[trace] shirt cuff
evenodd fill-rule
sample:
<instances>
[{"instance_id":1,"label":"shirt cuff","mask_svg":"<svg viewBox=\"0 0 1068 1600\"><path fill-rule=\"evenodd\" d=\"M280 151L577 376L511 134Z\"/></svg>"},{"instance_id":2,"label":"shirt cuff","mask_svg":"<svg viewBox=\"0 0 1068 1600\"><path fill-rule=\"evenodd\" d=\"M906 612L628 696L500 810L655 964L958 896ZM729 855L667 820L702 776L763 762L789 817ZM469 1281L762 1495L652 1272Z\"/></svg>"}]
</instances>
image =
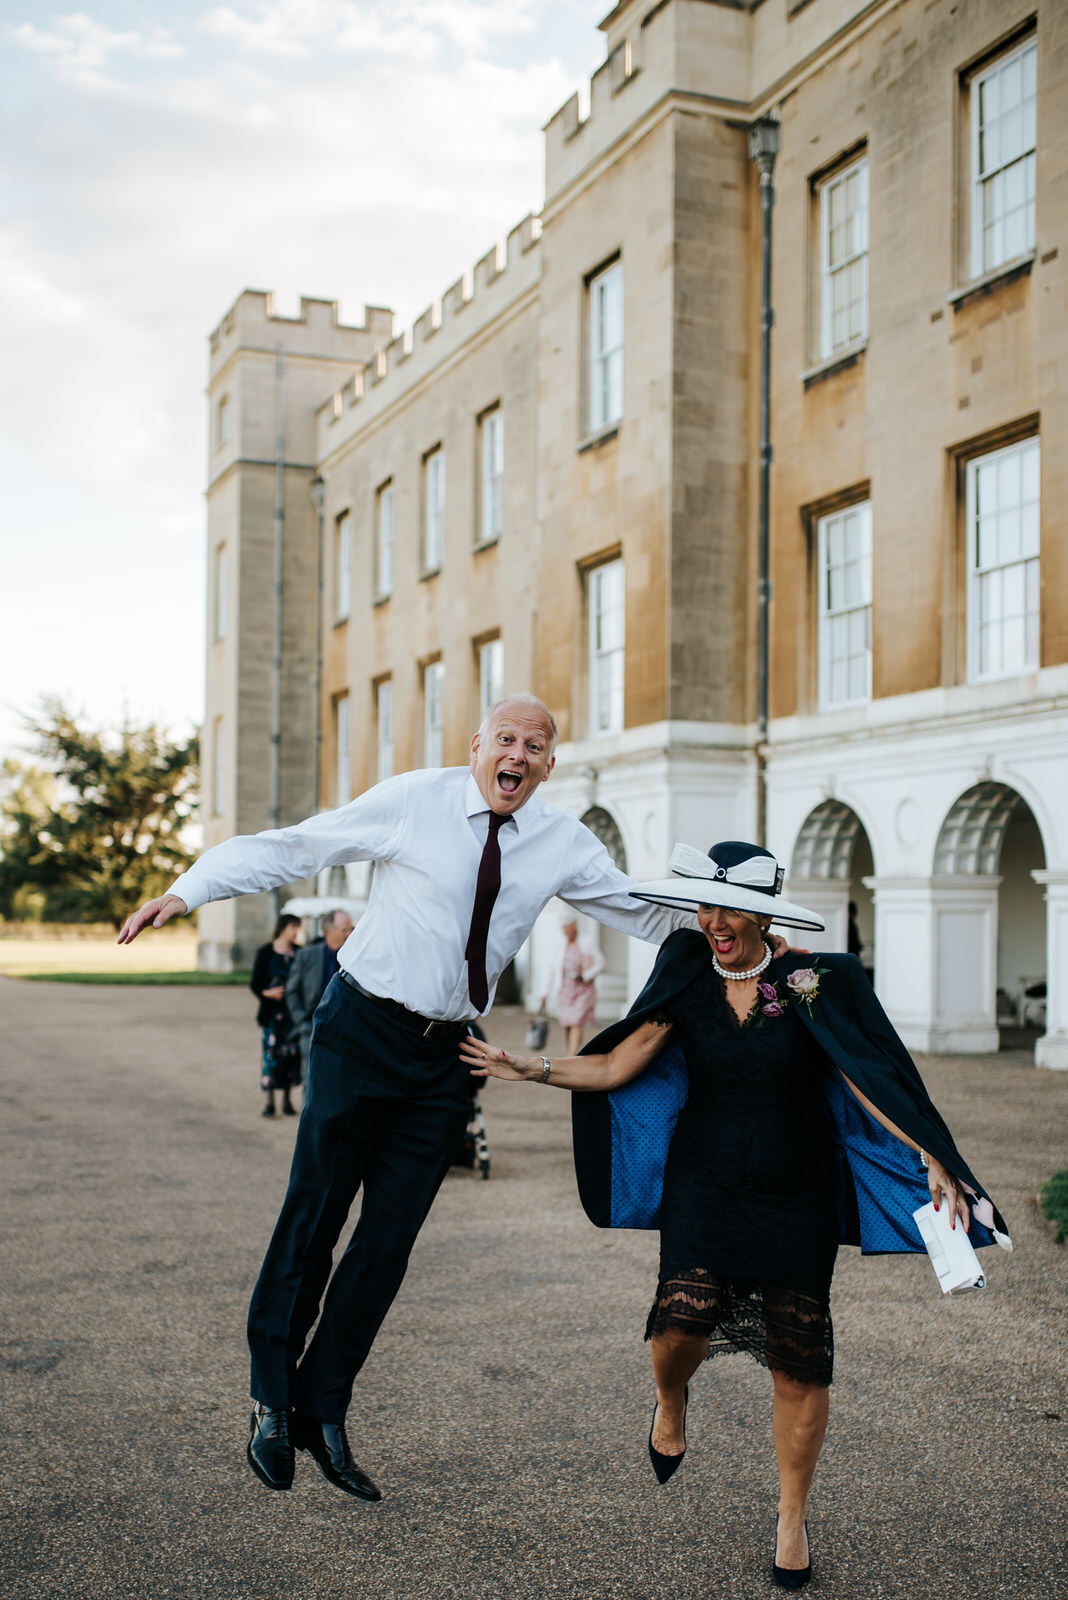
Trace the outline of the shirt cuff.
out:
<instances>
[{"instance_id":1,"label":"shirt cuff","mask_svg":"<svg viewBox=\"0 0 1068 1600\"><path fill-rule=\"evenodd\" d=\"M182 874L165 893L181 898L185 902L190 913L207 903L210 897L208 893L200 891L193 882L190 874Z\"/></svg>"}]
</instances>

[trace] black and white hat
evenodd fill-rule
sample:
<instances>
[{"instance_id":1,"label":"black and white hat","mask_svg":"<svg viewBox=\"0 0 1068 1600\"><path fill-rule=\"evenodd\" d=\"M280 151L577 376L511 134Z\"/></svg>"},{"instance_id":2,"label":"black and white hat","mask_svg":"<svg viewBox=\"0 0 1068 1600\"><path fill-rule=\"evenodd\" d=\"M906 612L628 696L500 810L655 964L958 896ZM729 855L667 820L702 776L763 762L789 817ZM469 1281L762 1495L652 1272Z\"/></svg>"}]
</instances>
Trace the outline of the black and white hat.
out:
<instances>
[{"instance_id":1,"label":"black and white hat","mask_svg":"<svg viewBox=\"0 0 1068 1600\"><path fill-rule=\"evenodd\" d=\"M761 846L737 841L727 841L714 845L706 855L686 844L676 844L670 859L671 878L635 884L630 894L645 901L692 909L705 905L755 913L787 926L823 932L826 921L814 911L779 898L784 874L775 857Z\"/></svg>"}]
</instances>

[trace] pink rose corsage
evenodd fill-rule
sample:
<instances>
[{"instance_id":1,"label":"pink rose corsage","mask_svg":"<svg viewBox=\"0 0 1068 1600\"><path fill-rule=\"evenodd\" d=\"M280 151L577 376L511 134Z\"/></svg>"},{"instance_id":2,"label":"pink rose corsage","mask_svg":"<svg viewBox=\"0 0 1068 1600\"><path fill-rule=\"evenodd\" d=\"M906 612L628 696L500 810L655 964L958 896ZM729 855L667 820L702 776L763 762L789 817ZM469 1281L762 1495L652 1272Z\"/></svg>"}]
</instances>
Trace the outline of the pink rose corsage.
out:
<instances>
[{"instance_id":1,"label":"pink rose corsage","mask_svg":"<svg viewBox=\"0 0 1068 1600\"><path fill-rule=\"evenodd\" d=\"M819 966L818 961L815 967L798 969L791 973L787 979L787 985L795 999L809 1008L820 993L822 977L827 974L828 970Z\"/></svg>"}]
</instances>

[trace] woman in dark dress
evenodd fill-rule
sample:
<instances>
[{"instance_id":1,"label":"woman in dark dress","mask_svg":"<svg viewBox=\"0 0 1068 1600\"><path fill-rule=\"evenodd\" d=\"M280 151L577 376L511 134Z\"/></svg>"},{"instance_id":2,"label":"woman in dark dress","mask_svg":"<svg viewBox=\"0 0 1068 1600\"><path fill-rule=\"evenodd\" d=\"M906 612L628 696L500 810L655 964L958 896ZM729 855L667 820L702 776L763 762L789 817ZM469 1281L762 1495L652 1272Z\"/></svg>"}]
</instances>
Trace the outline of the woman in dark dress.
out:
<instances>
[{"instance_id":1,"label":"woman in dark dress","mask_svg":"<svg viewBox=\"0 0 1068 1600\"><path fill-rule=\"evenodd\" d=\"M829 1060L807 1023L829 968L805 968L785 978L774 969L766 935L771 920L819 929L817 915L776 899L782 875L773 857L758 847L733 843L714 847L707 858L688 850L689 887L672 880L636 888L643 898L696 906L700 934L679 931L664 945L655 973L627 1019L592 1042L584 1056L562 1060L517 1056L470 1039L462 1052L476 1074L541 1081L576 1091L612 1091L643 1074L671 1041L683 1051L688 1087L668 1147L658 1219L661 1235L659 1282L647 1325L657 1390L648 1450L659 1483L668 1481L685 1454L685 1417L689 1381L704 1358L744 1350L771 1370L774 1385L773 1428L780 1484L773 1577L785 1589L799 1589L812 1574L805 1515L808 1495L826 1429L834 1355L829 1293L841 1227L837 1134L824 1092ZM870 1117L920 1157L931 1196L970 1228L967 1193L980 1194L962 1161L954 1174L881 1110L843 1071L845 1082ZM945 1128L931 1106L932 1128Z\"/></svg>"},{"instance_id":2,"label":"woman in dark dress","mask_svg":"<svg viewBox=\"0 0 1068 1600\"><path fill-rule=\"evenodd\" d=\"M300 1080L300 1062L299 1043L292 1035L292 1028L285 1000L287 976L296 950L301 921L296 915L284 914L278 918L271 940L257 950L249 986L260 1001L256 1019L261 1031L261 1088L265 1096L262 1116L272 1117L276 1114L275 1091L281 1091L283 1115L297 1115L291 1099L291 1091Z\"/></svg>"}]
</instances>

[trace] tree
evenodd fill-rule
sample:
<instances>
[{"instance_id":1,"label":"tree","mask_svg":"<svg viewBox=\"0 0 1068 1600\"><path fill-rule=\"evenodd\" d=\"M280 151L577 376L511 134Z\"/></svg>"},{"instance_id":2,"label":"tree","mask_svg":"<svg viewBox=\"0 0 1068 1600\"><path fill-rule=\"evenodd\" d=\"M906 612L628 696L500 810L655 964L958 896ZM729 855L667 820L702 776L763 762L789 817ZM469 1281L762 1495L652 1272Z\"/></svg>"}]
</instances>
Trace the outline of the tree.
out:
<instances>
[{"instance_id":1,"label":"tree","mask_svg":"<svg viewBox=\"0 0 1068 1600\"><path fill-rule=\"evenodd\" d=\"M5 762L2 772L5 792L0 800L0 912L7 916L31 914L58 921L110 921L119 927L131 908L162 893L194 857L181 835L196 811L198 740L176 741L155 722L139 728L125 721L116 735L85 727L57 698L45 698L39 716L24 718L39 765Z\"/></svg>"}]
</instances>

